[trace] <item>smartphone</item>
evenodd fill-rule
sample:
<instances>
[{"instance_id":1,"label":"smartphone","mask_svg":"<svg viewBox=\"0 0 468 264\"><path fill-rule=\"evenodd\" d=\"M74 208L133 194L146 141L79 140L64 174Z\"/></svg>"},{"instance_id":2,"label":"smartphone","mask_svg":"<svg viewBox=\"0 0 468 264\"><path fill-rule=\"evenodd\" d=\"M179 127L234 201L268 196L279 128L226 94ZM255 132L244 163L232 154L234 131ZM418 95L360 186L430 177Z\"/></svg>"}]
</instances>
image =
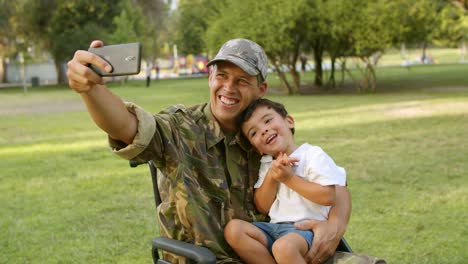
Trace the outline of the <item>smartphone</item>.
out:
<instances>
[{"instance_id":1,"label":"smartphone","mask_svg":"<svg viewBox=\"0 0 468 264\"><path fill-rule=\"evenodd\" d=\"M120 44L104 46L96 48L89 48L88 51L98 55L108 62L112 67L113 69L111 73L103 72L99 69L93 65L89 65L93 70L101 76L111 76L132 75L140 73L141 55L141 43L126 43L124 44Z\"/></svg>"}]
</instances>

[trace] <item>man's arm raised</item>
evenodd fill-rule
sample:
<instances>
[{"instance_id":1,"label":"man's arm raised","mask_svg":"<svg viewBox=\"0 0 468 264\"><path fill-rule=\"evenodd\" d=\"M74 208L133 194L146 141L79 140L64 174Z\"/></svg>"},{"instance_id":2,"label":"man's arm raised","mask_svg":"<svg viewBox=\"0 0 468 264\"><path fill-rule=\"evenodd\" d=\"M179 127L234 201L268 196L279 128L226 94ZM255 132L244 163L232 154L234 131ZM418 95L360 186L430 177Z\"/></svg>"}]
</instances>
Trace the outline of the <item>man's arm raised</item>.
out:
<instances>
[{"instance_id":1,"label":"man's arm raised","mask_svg":"<svg viewBox=\"0 0 468 264\"><path fill-rule=\"evenodd\" d=\"M324 263L329 257L333 255L338 245L346 230L347 224L348 224L351 212L351 197L347 187L341 186L336 186L336 201L329 214L328 221L323 221L307 220L295 224L296 228L306 230L313 230L314 234L314 240L306 258L307 263Z\"/></svg>"},{"instance_id":2,"label":"man's arm raised","mask_svg":"<svg viewBox=\"0 0 468 264\"><path fill-rule=\"evenodd\" d=\"M96 124L112 138L130 144L133 140L137 132L138 119L126 109L125 105L121 99L110 91L104 84L103 78L93 71L88 65L93 64L103 71L108 72L112 70L111 66L98 56L87 51L80 50L75 53L73 58L67 64L68 68L67 75L69 82L69 86L74 90L80 94L87 107L88 111ZM102 41L93 41L89 47L98 47L103 46Z\"/></svg>"}]
</instances>

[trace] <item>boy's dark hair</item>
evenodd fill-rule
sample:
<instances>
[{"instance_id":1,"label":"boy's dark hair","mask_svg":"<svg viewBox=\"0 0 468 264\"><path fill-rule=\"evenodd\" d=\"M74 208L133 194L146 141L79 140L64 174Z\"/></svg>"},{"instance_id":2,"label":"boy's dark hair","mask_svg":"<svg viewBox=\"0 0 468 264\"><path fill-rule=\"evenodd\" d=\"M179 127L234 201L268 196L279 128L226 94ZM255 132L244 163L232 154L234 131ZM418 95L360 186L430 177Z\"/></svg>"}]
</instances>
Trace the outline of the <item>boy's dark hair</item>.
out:
<instances>
[{"instance_id":1,"label":"boy's dark hair","mask_svg":"<svg viewBox=\"0 0 468 264\"><path fill-rule=\"evenodd\" d=\"M243 123L250 119L253 113L257 108L261 106L265 106L272 109L279 114L284 118L287 117L288 113L283 104L276 102L264 98L260 98L251 102L248 106L241 114L238 118L237 121L238 126L241 127ZM295 131L294 126L291 130L293 135Z\"/></svg>"}]
</instances>

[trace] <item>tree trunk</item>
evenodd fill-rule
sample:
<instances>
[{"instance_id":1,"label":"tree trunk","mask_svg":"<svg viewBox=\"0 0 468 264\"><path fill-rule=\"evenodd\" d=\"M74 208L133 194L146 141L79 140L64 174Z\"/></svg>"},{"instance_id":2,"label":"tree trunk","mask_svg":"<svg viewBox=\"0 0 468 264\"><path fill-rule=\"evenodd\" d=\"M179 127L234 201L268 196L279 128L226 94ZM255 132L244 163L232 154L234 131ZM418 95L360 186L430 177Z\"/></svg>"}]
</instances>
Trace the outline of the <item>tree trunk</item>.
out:
<instances>
[{"instance_id":1,"label":"tree trunk","mask_svg":"<svg viewBox=\"0 0 468 264\"><path fill-rule=\"evenodd\" d=\"M341 78L339 86L342 87L344 85L346 69L346 58L347 57L343 58L341 62L340 61Z\"/></svg>"},{"instance_id":2,"label":"tree trunk","mask_svg":"<svg viewBox=\"0 0 468 264\"><path fill-rule=\"evenodd\" d=\"M369 63L367 69L369 77L370 91L371 92L375 93L376 91L376 82L377 82L375 70L374 65L370 64Z\"/></svg>"},{"instance_id":3,"label":"tree trunk","mask_svg":"<svg viewBox=\"0 0 468 264\"><path fill-rule=\"evenodd\" d=\"M365 66L364 68L360 70L363 76L363 78L360 83L359 92L376 92L376 76L374 68L370 57L361 57L361 60L364 62Z\"/></svg>"},{"instance_id":4,"label":"tree trunk","mask_svg":"<svg viewBox=\"0 0 468 264\"><path fill-rule=\"evenodd\" d=\"M313 48L314 54L315 74L315 85L319 87L322 87L323 85L323 72L322 65L323 53L323 49L321 44L320 41L317 41L314 46Z\"/></svg>"},{"instance_id":5,"label":"tree trunk","mask_svg":"<svg viewBox=\"0 0 468 264\"><path fill-rule=\"evenodd\" d=\"M276 73L277 71L278 76L280 79L282 86L286 88L286 89L290 95L293 94L293 90L291 86L287 80L285 73L282 71L277 63L274 64L275 68Z\"/></svg>"},{"instance_id":6,"label":"tree trunk","mask_svg":"<svg viewBox=\"0 0 468 264\"><path fill-rule=\"evenodd\" d=\"M336 88L335 71L335 66L336 58L337 57L333 56L331 58L331 68L330 75L328 83L328 86L333 89Z\"/></svg>"},{"instance_id":7,"label":"tree trunk","mask_svg":"<svg viewBox=\"0 0 468 264\"><path fill-rule=\"evenodd\" d=\"M6 83L7 81L7 67L6 62L4 58L0 58L0 83Z\"/></svg>"},{"instance_id":8,"label":"tree trunk","mask_svg":"<svg viewBox=\"0 0 468 264\"><path fill-rule=\"evenodd\" d=\"M403 61L403 62L405 66L407 62L406 59L407 55L406 57L406 46L404 42L402 43L401 44L400 51L401 57Z\"/></svg>"},{"instance_id":9,"label":"tree trunk","mask_svg":"<svg viewBox=\"0 0 468 264\"><path fill-rule=\"evenodd\" d=\"M293 89L292 94L296 94L299 92L301 80L300 71L299 73L296 69L296 64L298 60L299 56L299 50L300 46L299 43L301 42L300 40L296 38L296 40L291 60L291 70L290 72L293 78Z\"/></svg>"},{"instance_id":10,"label":"tree trunk","mask_svg":"<svg viewBox=\"0 0 468 264\"><path fill-rule=\"evenodd\" d=\"M346 67L343 68L346 73L348 73L348 75L353 82L355 83L357 90L358 93L362 92L361 91L361 85L359 81L354 77L350 70Z\"/></svg>"},{"instance_id":11,"label":"tree trunk","mask_svg":"<svg viewBox=\"0 0 468 264\"><path fill-rule=\"evenodd\" d=\"M294 94L298 93L300 86L300 74L295 70L297 69L293 69L291 72L292 78L293 76L293 81L292 94Z\"/></svg>"},{"instance_id":12,"label":"tree trunk","mask_svg":"<svg viewBox=\"0 0 468 264\"><path fill-rule=\"evenodd\" d=\"M427 43L426 40L423 44L422 54L421 61L424 65L426 62L427 57L426 56Z\"/></svg>"},{"instance_id":13,"label":"tree trunk","mask_svg":"<svg viewBox=\"0 0 468 264\"><path fill-rule=\"evenodd\" d=\"M54 58L54 63L57 75L57 83L60 84L65 84L67 80L66 79L65 73L62 67L62 62L57 59Z\"/></svg>"},{"instance_id":14,"label":"tree trunk","mask_svg":"<svg viewBox=\"0 0 468 264\"><path fill-rule=\"evenodd\" d=\"M465 57L467 48L466 45L466 41L463 41L461 47L461 62L464 63L465 61Z\"/></svg>"}]
</instances>

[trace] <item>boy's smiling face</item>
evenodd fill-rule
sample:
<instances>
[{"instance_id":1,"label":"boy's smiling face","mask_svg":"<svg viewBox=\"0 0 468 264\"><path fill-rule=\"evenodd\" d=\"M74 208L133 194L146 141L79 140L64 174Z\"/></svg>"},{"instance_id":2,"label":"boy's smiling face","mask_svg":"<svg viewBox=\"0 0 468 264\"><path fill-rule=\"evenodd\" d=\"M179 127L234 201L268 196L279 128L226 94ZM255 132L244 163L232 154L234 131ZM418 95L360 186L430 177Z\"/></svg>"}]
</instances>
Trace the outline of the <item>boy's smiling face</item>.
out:
<instances>
[{"instance_id":1,"label":"boy's smiling face","mask_svg":"<svg viewBox=\"0 0 468 264\"><path fill-rule=\"evenodd\" d=\"M261 104L253 113L251 117L242 124L242 131L249 141L257 150L260 154L267 154L276 157L281 152L290 155L296 148L296 147L291 129L294 127L294 119L289 115L285 117L282 116L272 108Z\"/></svg>"}]
</instances>

